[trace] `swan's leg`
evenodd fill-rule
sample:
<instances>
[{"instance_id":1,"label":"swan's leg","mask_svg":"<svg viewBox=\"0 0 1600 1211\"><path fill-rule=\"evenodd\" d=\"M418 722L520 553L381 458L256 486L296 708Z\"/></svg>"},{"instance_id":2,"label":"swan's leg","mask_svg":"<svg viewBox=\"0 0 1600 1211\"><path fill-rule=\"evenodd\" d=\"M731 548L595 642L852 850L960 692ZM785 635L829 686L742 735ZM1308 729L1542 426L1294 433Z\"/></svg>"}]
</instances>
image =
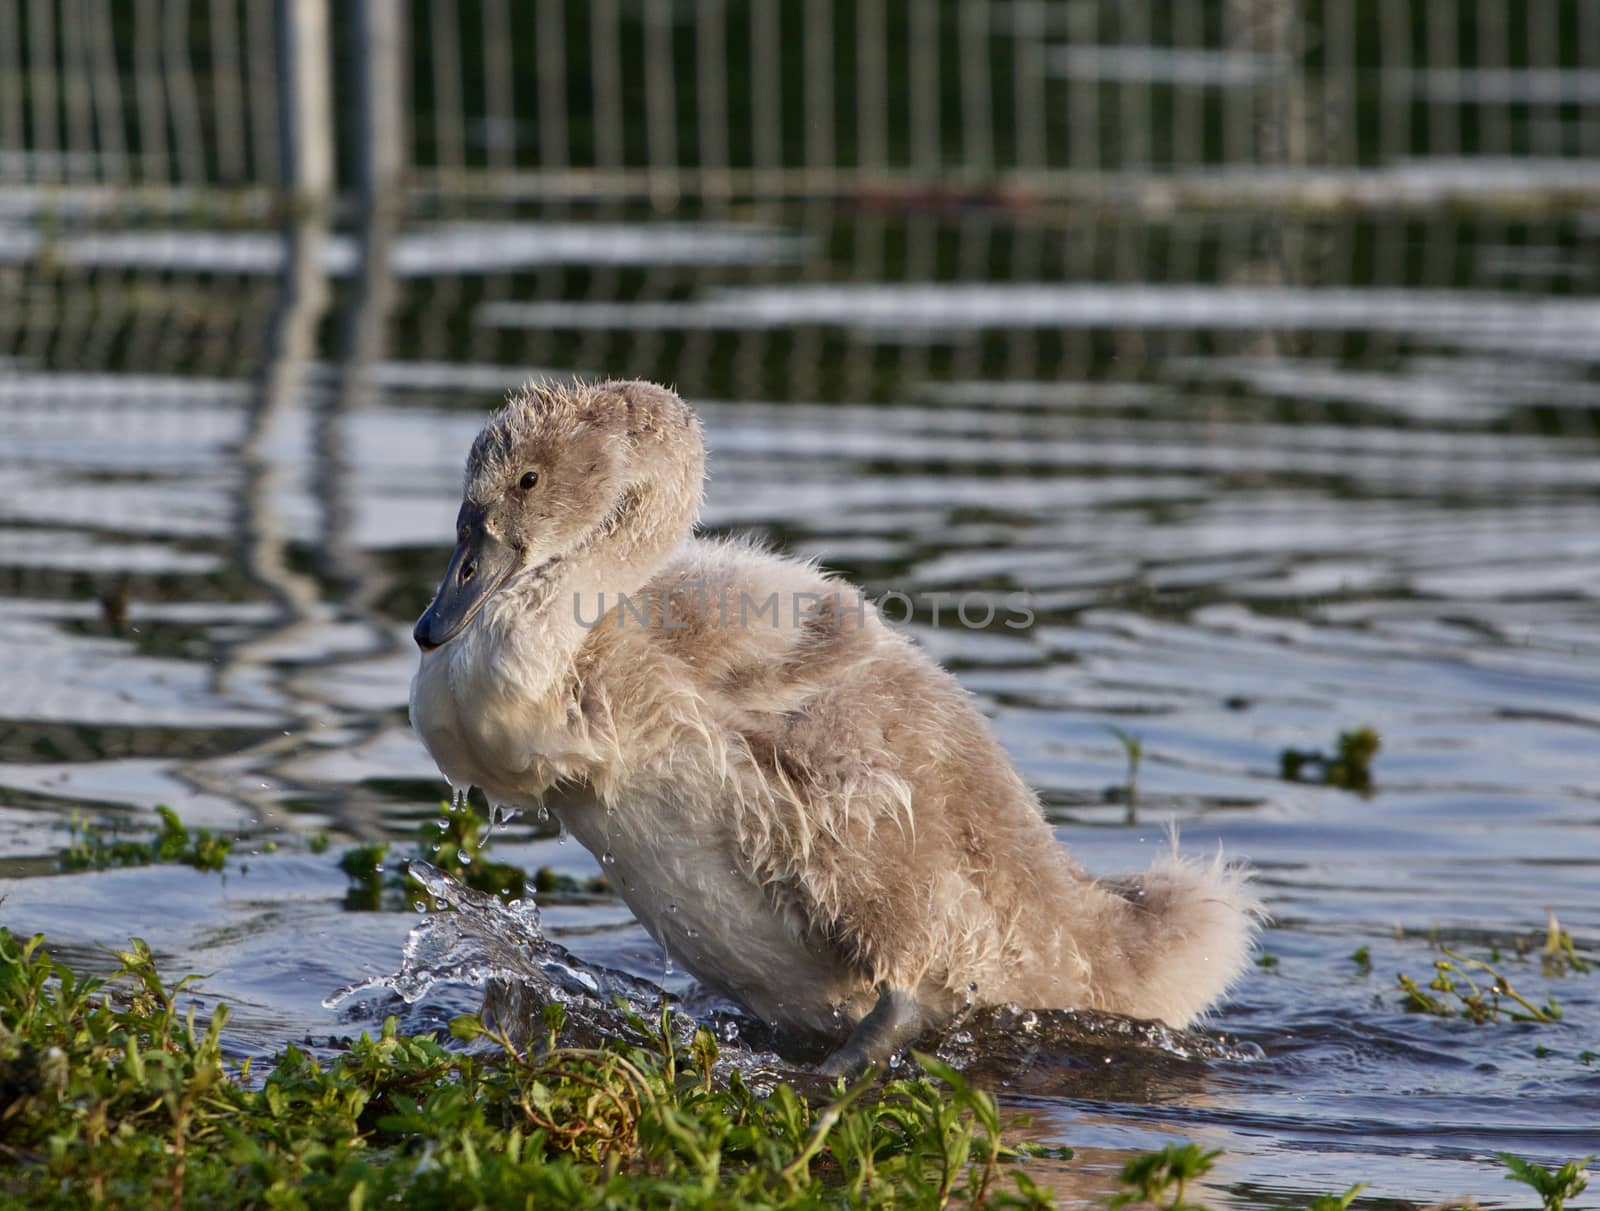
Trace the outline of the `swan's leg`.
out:
<instances>
[{"instance_id":1,"label":"swan's leg","mask_svg":"<svg viewBox=\"0 0 1600 1211\"><path fill-rule=\"evenodd\" d=\"M884 986L875 1006L857 1025L848 1039L818 1066L819 1074L830 1077L853 1075L872 1065L884 1062L896 1051L913 1040L932 1023L932 1019L913 993L905 989Z\"/></svg>"}]
</instances>

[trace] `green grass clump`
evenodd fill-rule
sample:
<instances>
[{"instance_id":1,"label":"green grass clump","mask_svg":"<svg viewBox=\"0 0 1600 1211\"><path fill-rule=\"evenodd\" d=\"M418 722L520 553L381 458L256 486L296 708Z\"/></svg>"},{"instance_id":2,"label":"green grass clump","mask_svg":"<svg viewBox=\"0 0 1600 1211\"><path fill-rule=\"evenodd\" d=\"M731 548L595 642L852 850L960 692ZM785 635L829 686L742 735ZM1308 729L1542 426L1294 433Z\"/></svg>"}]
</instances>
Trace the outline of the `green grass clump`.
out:
<instances>
[{"instance_id":1,"label":"green grass clump","mask_svg":"<svg viewBox=\"0 0 1600 1211\"><path fill-rule=\"evenodd\" d=\"M75 813L70 822L70 845L57 855L62 870L71 871L168 863L185 864L201 871L221 871L234 845L231 839L217 836L205 829L189 830L170 807L159 805L155 808L161 819L161 829L148 840L120 838L106 832Z\"/></svg>"},{"instance_id":2,"label":"green grass clump","mask_svg":"<svg viewBox=\"0 0 1600 1211\"><path fill-rule=\"evenodd\" d=\"M0 931L0 1204L43 1209L85 1207L327 1208L398 1207L943 1207L1048 1207L1050 1197L1022 1172L1005 1172L1024 1152L1005 1146L996 1102L932 1059L922 1061L948 1088L922 1078L838 1089L815 1107L787 1084L757 1094L734 1072L718 1077L716 1040L704 1029L682 1046L665 1025L645 1027L650 1043L525 1053L469 1015L451 1028L472 1050L451 1050L433 1036L402 1037L390 1019L377 1039L364 1036L330 1063L290 1046L262 1081L223 1059L221 1036L228 1012L219 1006L204 1025L178 1003L190 979L166 986L145 943L133 941L109 980L83 978L50 958L39 936L24 941ZM559 1011L549 1015L551 1045L562 1028Z\"/></svg>"},{"instance_id":3,"label":"green grass clump","mask_svg":"<svg viewBox=\"0 0 1600 1211\"><path fill-rule=\"evenodd\" d=\"M1321 750L1300 750L1286 747L1280 754L1280 777L1289 782L1314 782L1362 794L1370 794L1374 788L1371 765L1381 746L1381 738L1372 727L1362 727L1351 731L1341 732L1337 738L1335 754L1330 757Z\"/></svg>"}]
</instances>

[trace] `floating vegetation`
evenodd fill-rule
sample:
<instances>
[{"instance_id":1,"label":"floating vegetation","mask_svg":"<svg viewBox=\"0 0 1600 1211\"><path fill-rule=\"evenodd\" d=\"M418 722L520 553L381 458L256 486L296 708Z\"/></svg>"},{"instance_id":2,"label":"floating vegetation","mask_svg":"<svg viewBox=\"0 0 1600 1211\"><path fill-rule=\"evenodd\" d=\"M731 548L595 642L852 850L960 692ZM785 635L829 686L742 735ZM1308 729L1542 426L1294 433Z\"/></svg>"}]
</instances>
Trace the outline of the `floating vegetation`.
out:
<instances>
[{"instance_id":1,"label":"floating vegetation","mask_svg":"<svg viewBox=\"0 0 1600 1211\"><path fill-rule=\"evenodd\" d=\"M63 871L95 870L168 863L187 865L201 871L221 871L234 845L231 839L218 836L205 829L189 830L170 807L158 804L155 809L161 820L160 830L151 838L142 840L120 837L74 813L69 824L70 844L57 855Z\"/></svg>"},{"instance_id":2,"label":"floating vegetation","mask_svg":"<svg viewBox=\"0 0 1600 1211\"><path fill-rule=\"evenodd\" d=\"M1462 957L1442 947L1445 957L1435 961L1435 978L1424 988L1403 972L1398 975L1398 986L1403 994L1403 1006L1406 1011L1453 1018L1458 1016L1479 1024L1502 1020L1548 1023L1561 1019L1561 1008L1552 995L1542 1006L1532 1002L1515 990L1505 975L1490 962ZM1473 978L1473 972L1488 976L1487 984L1481 984Z\"/></svg>"},{"instance_id":3,"label":"floating vegetation","mask_svg":"<svg viewBox=\"0 0 1600 1211\"><path fill-rule=\"evenodd\" d=\"M1287 747L1280 754L1280 775L1286 782L1317 783L1363 794L1370 794L1374 788L1371 765L1381 746L1381 739L1373 728L1365 726L1352 731L1341 732L1337 738L1335 754L1330 757L1321 750L1301 750Z\"/></svg>"},{"instance_id":4,"label":"floating vegetation","mask_svg":"<svg viewBox=\"0 0 1600 1211\"><path fill-rule=\"evenodd\" d=\"M527 874L520 866L486 859L490 831L487 818L476 812L464 796L440 803L440 814L420 824L414 855L443 870L470 887L510 902L523 896L527 886ZM338 863L350 882L345 903L351 910L403 909L411 904L404 873L405 859L390 860L390 844L378 843L347 850ZM552 874L547 880L555 891L561 884Z\"/></svg>"},{"instance_id":5,"label":"floating vegetation","mask_svg":"<svg viewBox=\"0 0 1600 1211\"><path fill-rule=\"evenodd\" d=\"M1371 975L1372 965L1369 946L1364 945L1357 948L1350 956L1351 961L1355 963L1360 975L1364 976Z\"/></svg>"}]
</instances>

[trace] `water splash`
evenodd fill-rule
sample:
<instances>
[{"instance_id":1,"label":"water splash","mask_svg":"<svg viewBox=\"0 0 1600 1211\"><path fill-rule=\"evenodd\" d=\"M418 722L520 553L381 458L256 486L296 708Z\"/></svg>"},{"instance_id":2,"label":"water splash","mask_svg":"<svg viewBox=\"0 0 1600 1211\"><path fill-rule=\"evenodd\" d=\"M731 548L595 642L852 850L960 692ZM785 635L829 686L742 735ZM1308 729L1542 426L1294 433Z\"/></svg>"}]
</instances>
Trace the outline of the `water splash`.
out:
<instances>
[{"instance_id":1,"label":"water splash","mask_svg":"<svg viewBox=\"0 0 1600 1211\"><path fill-rule=\"evenodd\" d=\"M363 993L391 992L410 1006L444 984L471 984L485 988L483 1014L522 1044L538 1033L542 1005L555 1001L565 1006L572 1035L590 1045L604 1038L639 1038L640 1020L656 1022L665 992L649 980L588 964L543 934L539 907L530 899L508 901L471 889L425 861L412 860L408 871L436 910L414 925L403 948L400 970L341 987L322 1002L331 1009ZM1033 1011L1014 1006L968 1007L936 1039L925 1039L946 1062L981 1075L1009 1081L1026 1072L1034 1083L1054 1084L1066 1070L1113 1064L1134 1080L1168 1078L1175 1059L1203 1071L1207 1061L1260 1059L1260 1048L1200 1033L1088 1011ZM732 1053L723 1058L749 1075L753 1066L769 1073L795 1070L775 1053L797 1056L803 1064L822 1058L816 1041L781 1040L768 1026L701 992L670 1015L670 1030L685 1045L699 1026L708 1026Z\"/></svg>"},{"instance_id":2,"label":"water splash","mask_svg":"<svg viewBox=\"0 0 1600 1211\"><path fill-rule=\"evenodd\" d=\"M414 926L403 947L400 971L351 984L329 995L322 1004L330 1009L363 992L388 990L411 1005L445 982L485 983L491 980L515 981L547 999L567 1001L574 997L590 998L603 1005L620 996L644 1012L662 993L647 981L589 966L543 935L539 909L531 899L508 901L471 889L425 861L413 860L407 869L437 905L445 905L454 911L432 913Z\"/></svg>"}]
</instances>

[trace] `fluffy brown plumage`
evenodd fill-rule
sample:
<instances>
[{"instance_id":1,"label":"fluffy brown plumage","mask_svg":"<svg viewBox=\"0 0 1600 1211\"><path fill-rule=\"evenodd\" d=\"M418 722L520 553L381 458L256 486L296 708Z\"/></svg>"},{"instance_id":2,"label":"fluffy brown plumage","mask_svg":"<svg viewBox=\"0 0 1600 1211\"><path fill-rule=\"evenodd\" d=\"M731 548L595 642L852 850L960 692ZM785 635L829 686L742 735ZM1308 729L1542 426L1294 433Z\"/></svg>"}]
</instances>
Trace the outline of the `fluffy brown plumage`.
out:
<instances>
[{"instance_id":1,"label":"fluffy brown plumage","mask_svg":"<svg viewBox=\"0 0 1600 1211\"><path fill-rule=\"evenodd\" d=\"M829 1071L869 1062L969 1002L1096 1008L1185 1026L1214 1002L1246 965L1257 908L1236 868L1169 858L1130 880L1095 881L1070 859L966 691L883 621L853 586L744 542L693 537L704 475L699 421L674 393L649 384L613 382L595 386L525 388L482 432L469 455L457 551L438 597L417 626L423 657L412 688L412 722L451 782L481 786L492 802L531 808L546 802L578 840L605 859L609 876L642 923L691 974L779 1027L840 1045Z\"/></svg>"}]
</instances>

